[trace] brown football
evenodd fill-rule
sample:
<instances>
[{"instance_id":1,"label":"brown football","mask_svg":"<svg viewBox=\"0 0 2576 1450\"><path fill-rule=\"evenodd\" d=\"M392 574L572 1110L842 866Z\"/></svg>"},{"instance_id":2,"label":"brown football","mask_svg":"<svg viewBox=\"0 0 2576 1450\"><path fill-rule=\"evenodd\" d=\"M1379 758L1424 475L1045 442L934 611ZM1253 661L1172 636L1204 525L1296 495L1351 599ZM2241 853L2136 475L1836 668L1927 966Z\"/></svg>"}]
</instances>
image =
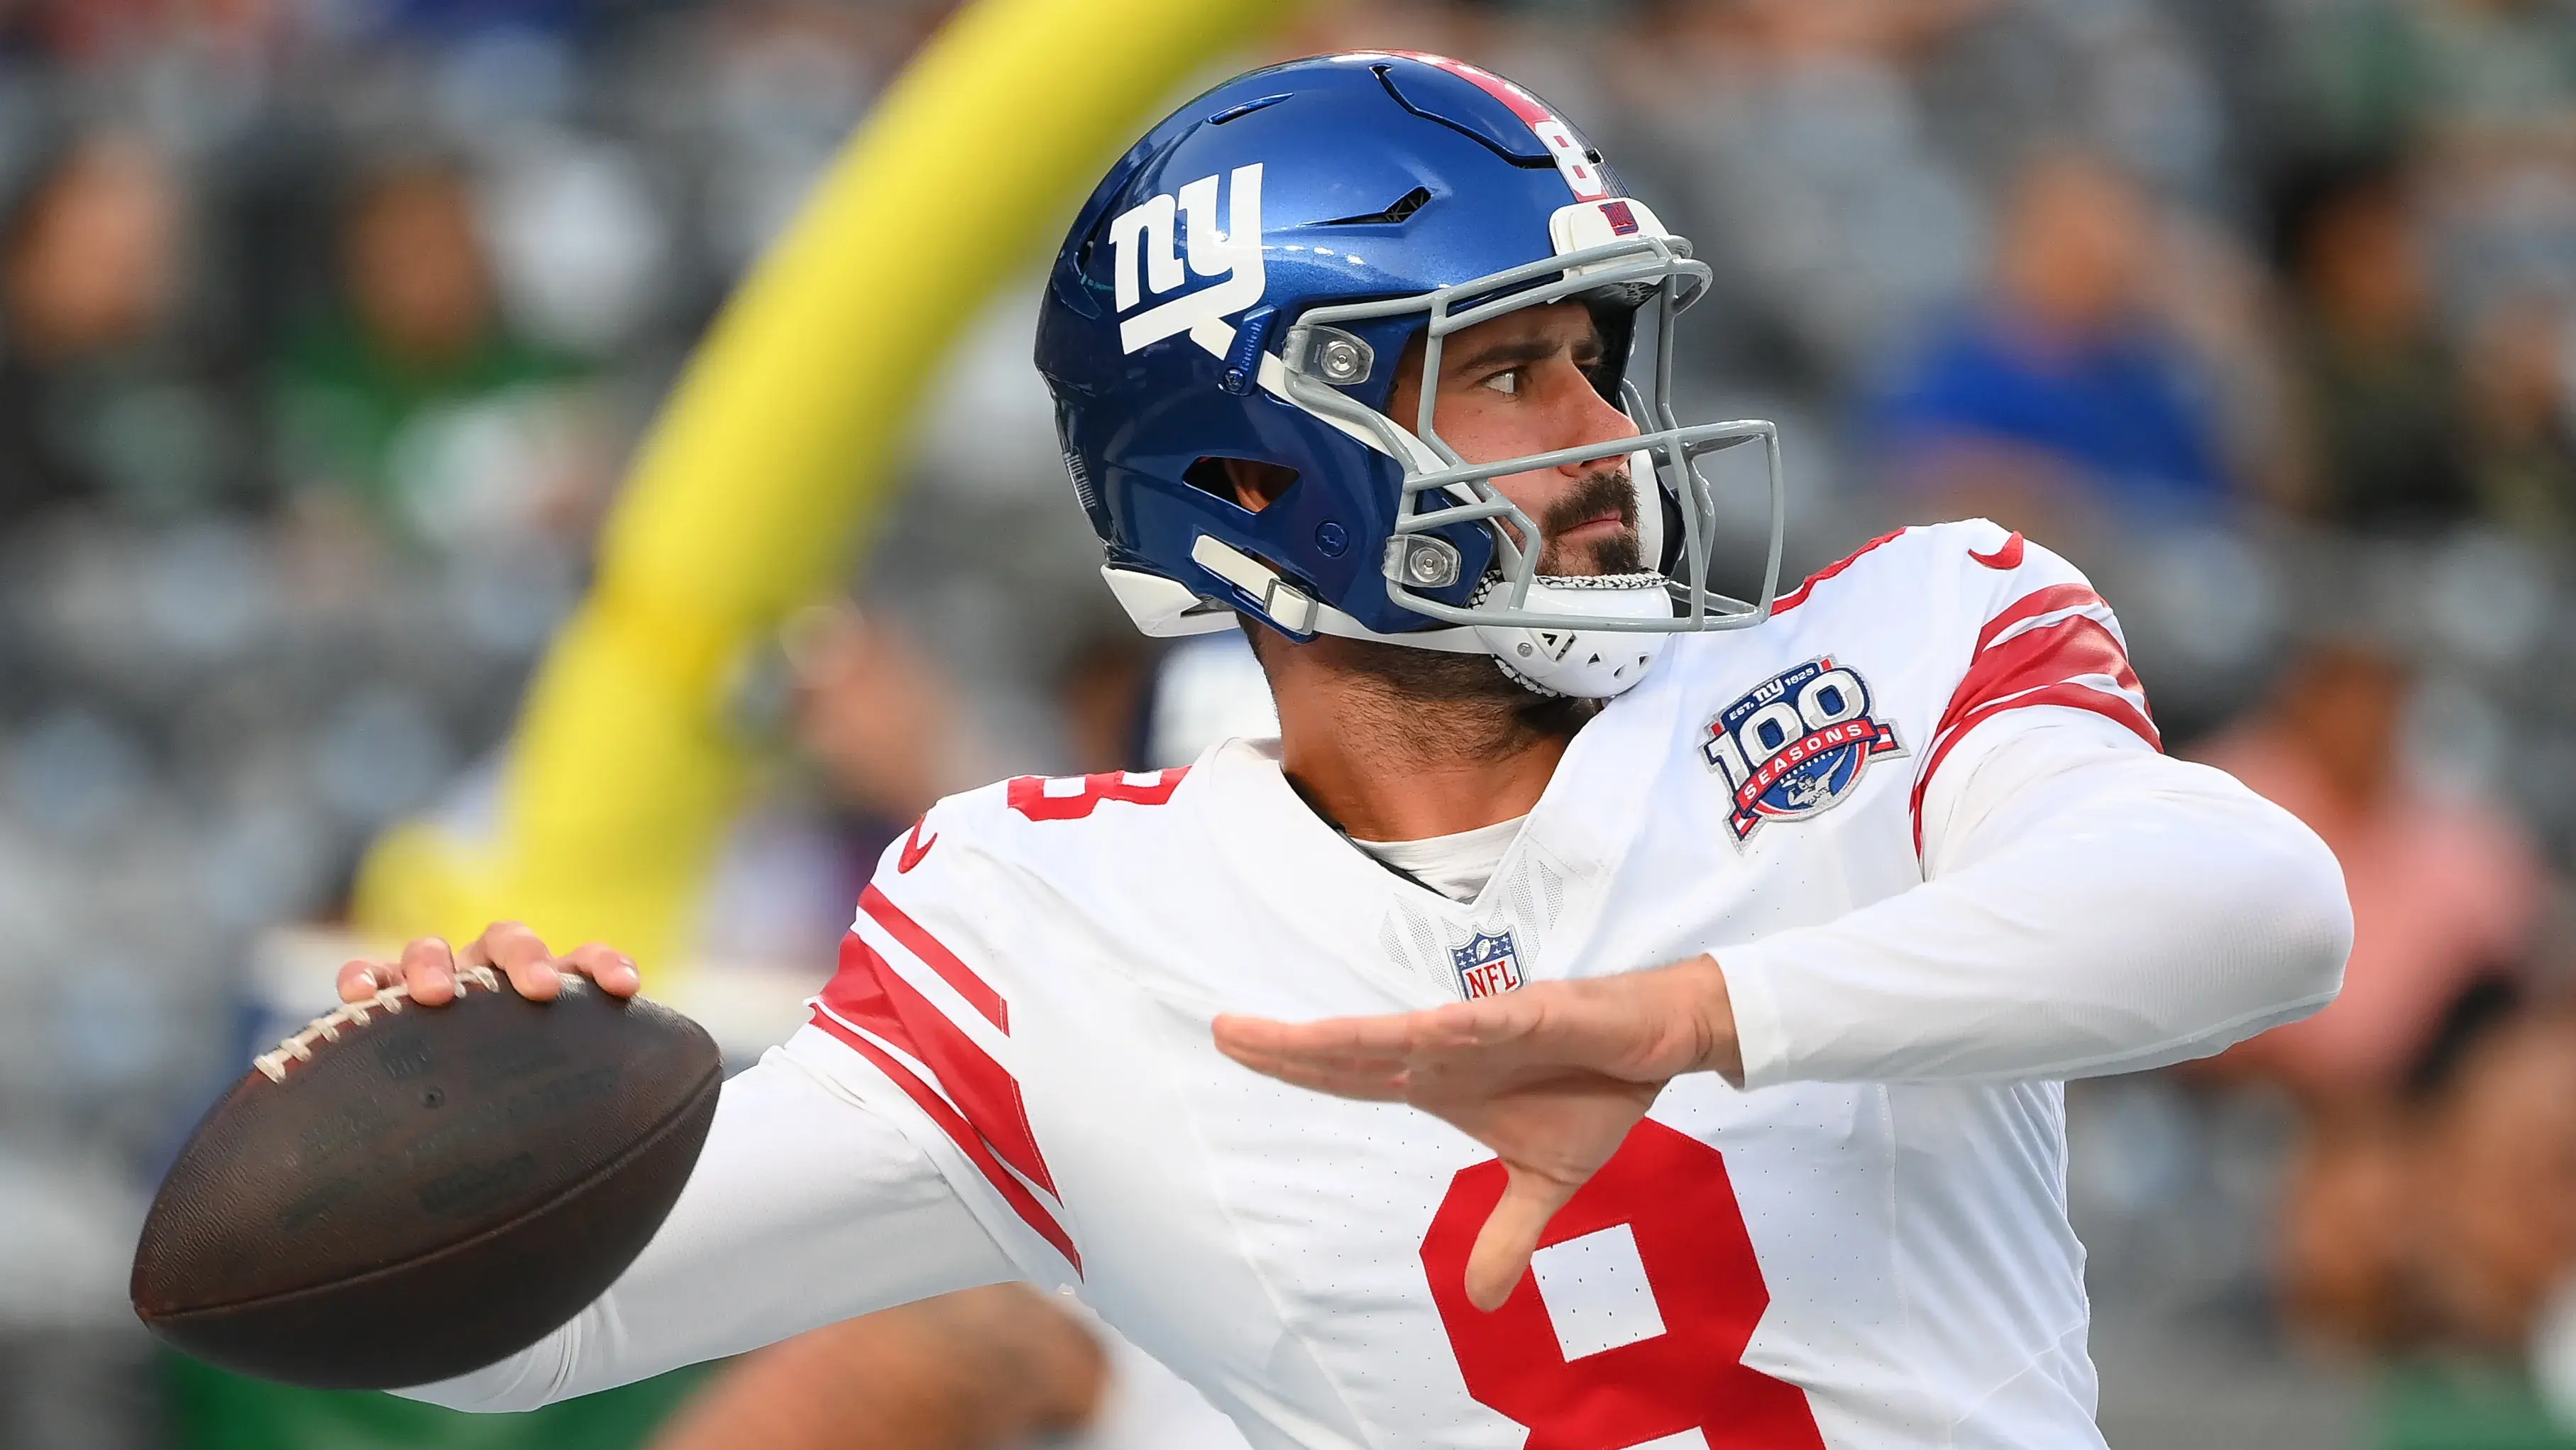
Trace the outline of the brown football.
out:
<instances>
[{"instance_id":1,"label":"brown football","mask_svg":"<svg viewBox=\"0 0 2576 1450\"><path fill-rule=\"evenodd\" d=\"M657 1230L691 1172L713 1116L722 1074L718 1047L696 1022L644 999L618 1000L573 977L552 1004L522 999L497 972L468 971L456 1002L434 1009L410 1004L401 988L322 1018L260 1061L198 1124L163 1183L142 1231L130 1291L139 1317L168 1343L211 1363L264 1378L321 1388L390 1388L450 1377L509 1356L573 1317L621 1273Z\"/></svg>"}]
</instances>

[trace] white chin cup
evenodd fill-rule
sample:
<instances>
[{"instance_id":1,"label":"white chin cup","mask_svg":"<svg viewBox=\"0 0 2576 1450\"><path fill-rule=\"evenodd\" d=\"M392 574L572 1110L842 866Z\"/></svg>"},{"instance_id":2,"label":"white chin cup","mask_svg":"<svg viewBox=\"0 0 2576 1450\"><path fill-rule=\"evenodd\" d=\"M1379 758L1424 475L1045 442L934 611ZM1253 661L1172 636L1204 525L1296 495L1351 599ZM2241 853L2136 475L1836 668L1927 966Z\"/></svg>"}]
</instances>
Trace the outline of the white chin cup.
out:
<instances>
[{"instance_id":1,"label":"white chin cup","mask_svg":"<svg viewBox=\"0 0 2576 1450\"><path fill-rule=\"evenodd\" d=\"M1641 681L1665 646L1669 633L1476 625L1471 629L1507 675L1539 693L1596 699L1616 697ZM1670 619L1672 607L1665 580L1659 573L1595 577L1539 577L1531 585L1524 607L1533 611L1617 619Z\"/></svg>"}]
</instances>

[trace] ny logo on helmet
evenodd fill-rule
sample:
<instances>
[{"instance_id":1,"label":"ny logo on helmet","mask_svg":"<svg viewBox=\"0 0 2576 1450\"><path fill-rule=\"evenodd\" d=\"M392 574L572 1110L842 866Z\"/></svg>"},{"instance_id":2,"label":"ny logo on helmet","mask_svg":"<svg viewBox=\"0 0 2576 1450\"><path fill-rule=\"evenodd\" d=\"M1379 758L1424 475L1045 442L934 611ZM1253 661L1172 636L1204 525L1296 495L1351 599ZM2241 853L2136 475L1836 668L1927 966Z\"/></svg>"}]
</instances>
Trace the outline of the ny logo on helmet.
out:
<instances>
[{"instance_id":1,"label":"ny logo on helmet","mask_svg":"<svg viewBox=\"0 0 2576 1450\"><path fill-rule=\"evenodd\" d=\"M1221 358L1233 347L1234 329L1225 319L1257 303L1265 290L1261 242L1260 163L1234 168L1229 177L1225 225L1218 226L1219 177L1213 174L1185 184L1175 195L1161 194L1111 220L1108 233L1114 248L1116 310L1121 314L1121 350L1129 354L1158 341L1186 332L1206 351ZM1174 238L1176 215L1184 226L1188 274L1225 280L1125 316L1143 303L1147 292L1160 296L1184 285L1184 269Z\"/></svg>"}]
</instances>

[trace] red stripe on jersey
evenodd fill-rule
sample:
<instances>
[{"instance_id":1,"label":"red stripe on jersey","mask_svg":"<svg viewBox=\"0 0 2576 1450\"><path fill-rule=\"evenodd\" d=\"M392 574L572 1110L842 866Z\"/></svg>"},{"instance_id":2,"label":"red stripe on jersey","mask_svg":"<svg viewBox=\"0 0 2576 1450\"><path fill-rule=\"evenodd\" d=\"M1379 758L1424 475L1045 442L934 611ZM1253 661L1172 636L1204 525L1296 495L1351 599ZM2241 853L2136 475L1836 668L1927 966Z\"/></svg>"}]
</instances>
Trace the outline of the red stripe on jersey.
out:
<instances>
[{"instance_id":1,"label":"red stripe on jersey","mask_svg":"<svg viewBox=\"0 0 2576 1450\"><path fill-rule=\"evenodd\" d=\"M2002 634L2019 624L2045 615L2074 609L2099 608L2108 613L2108 606L2094 590L2082 584L2059 584L2038 589L2009 606L1981 629L1974 648L1982 653Z\"/></svg>"},{"instance_id":2,"label":"red stripe on jersey","mask_svg":"<svg viewBox=\"0 0 2576 1450\"><path fill-rule=\"evenodd\" d=\"M1772 611L1775 616L1793 609L1806 602L1811 590L1818 584L1843 572L1864 555L1901 536L1906 530L1900 529L1877 537L1838 561L1828 565L1809 576L1789 594L1776 601Z\"/></svg>"},{"instance_id":3,"label":"red stripe on jersey","mask_svg":"<svg viewBox=\"0 0 2576 1450\"><path fill-rule=\"evenodd\" d=\"M1942 725L1987 708L2027 689L2086 676L2107 676L2125 690L2144 693L2118 639L2100 621L2077 613L2031 629L1980 651L1955 691Z\"/></svg>"},{"instance_id":4,"label":"red stripe on jersey","mask_svg":"<svg viewBox=\"0 0 2576 1450\"><path fill-rule=\"evenodd\" d=\"M953 1107L898 1060L818 1007L811 1015L812 1022L864 1056L901 1089L946 1133L1026 1224L1057 1249L1080 1275L1082 1262L1068 1232L1045 1205L996 1160L974 1128Z\"/></svg>"},{"instance_id":5,"label":"red stripe on jersey","mask_svg":"<svg viewBox=\"0 0 2576 1450\"><path fill-rule=\"evenodd\" d=\"M1922 848L1922 804L1935 772L1952 749L1981 721L2011 709L2054 706L2087 710L2124 725L2154 749L2161 750L2160 734L2140 703L2144 691L2117 638L2099 621L2080 613L2029 629L1998 644L1987 643L2005 627L2059 610L2099 602L2090 590L2074 584L2042 589L2018 601L1980 633L1980 651L1956 689L1935 730L1933 744L1913 788L1909 804L1918 856ZM2087 677L2106 679L2137 698L2085 683Z\"/></svg>"},{"instance_id":6,"label":"red stripe on jersey","mask_svg":"<svg viewBox=\"0 0 2576 1450\"><path fill-rule=\"evenodd\" d=\"M930 967L995 1026L1007 1032L1007 1004L993 988L920 925L902 911L872 882L865 887L859 902L862 911L879 923L894 939Z\"/></svg>"},{"instance_id":7,"label":"red stripe on jersey","mask_svg":"<svg viewBox=\"0 0 2576 1450\"><path fill-rule=\"evenodd\" d=\"M980 1136L1014 1168L1052 1193L1056 1190L1033 1135L1017 1081L950 1019L879 956L854 930L843 938L838 971L821 995L823 1003L836 1013L867 1028L927 1066Z\"/></svg>"}]
</instances>

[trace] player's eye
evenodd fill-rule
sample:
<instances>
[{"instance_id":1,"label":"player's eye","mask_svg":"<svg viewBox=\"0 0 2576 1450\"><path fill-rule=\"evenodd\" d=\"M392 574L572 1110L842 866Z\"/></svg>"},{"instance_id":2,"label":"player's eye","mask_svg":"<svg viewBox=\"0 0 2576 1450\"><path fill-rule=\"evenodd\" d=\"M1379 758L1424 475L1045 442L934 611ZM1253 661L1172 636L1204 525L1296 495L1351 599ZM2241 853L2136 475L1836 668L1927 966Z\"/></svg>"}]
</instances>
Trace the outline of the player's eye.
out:
<instances>
[{"instance_id":1,"label":"player's eye","mask_svg":"<svg viewBox=\"0 0 2576 1450\"><path fill-rule=\"evenodd\" d=\"M1480 385L1506 395L1517 396L1522 390L1523 376L1526 370L1521 368L1512 368L1492 375L1482 380Z\"/></svg>"}]
</instances>

